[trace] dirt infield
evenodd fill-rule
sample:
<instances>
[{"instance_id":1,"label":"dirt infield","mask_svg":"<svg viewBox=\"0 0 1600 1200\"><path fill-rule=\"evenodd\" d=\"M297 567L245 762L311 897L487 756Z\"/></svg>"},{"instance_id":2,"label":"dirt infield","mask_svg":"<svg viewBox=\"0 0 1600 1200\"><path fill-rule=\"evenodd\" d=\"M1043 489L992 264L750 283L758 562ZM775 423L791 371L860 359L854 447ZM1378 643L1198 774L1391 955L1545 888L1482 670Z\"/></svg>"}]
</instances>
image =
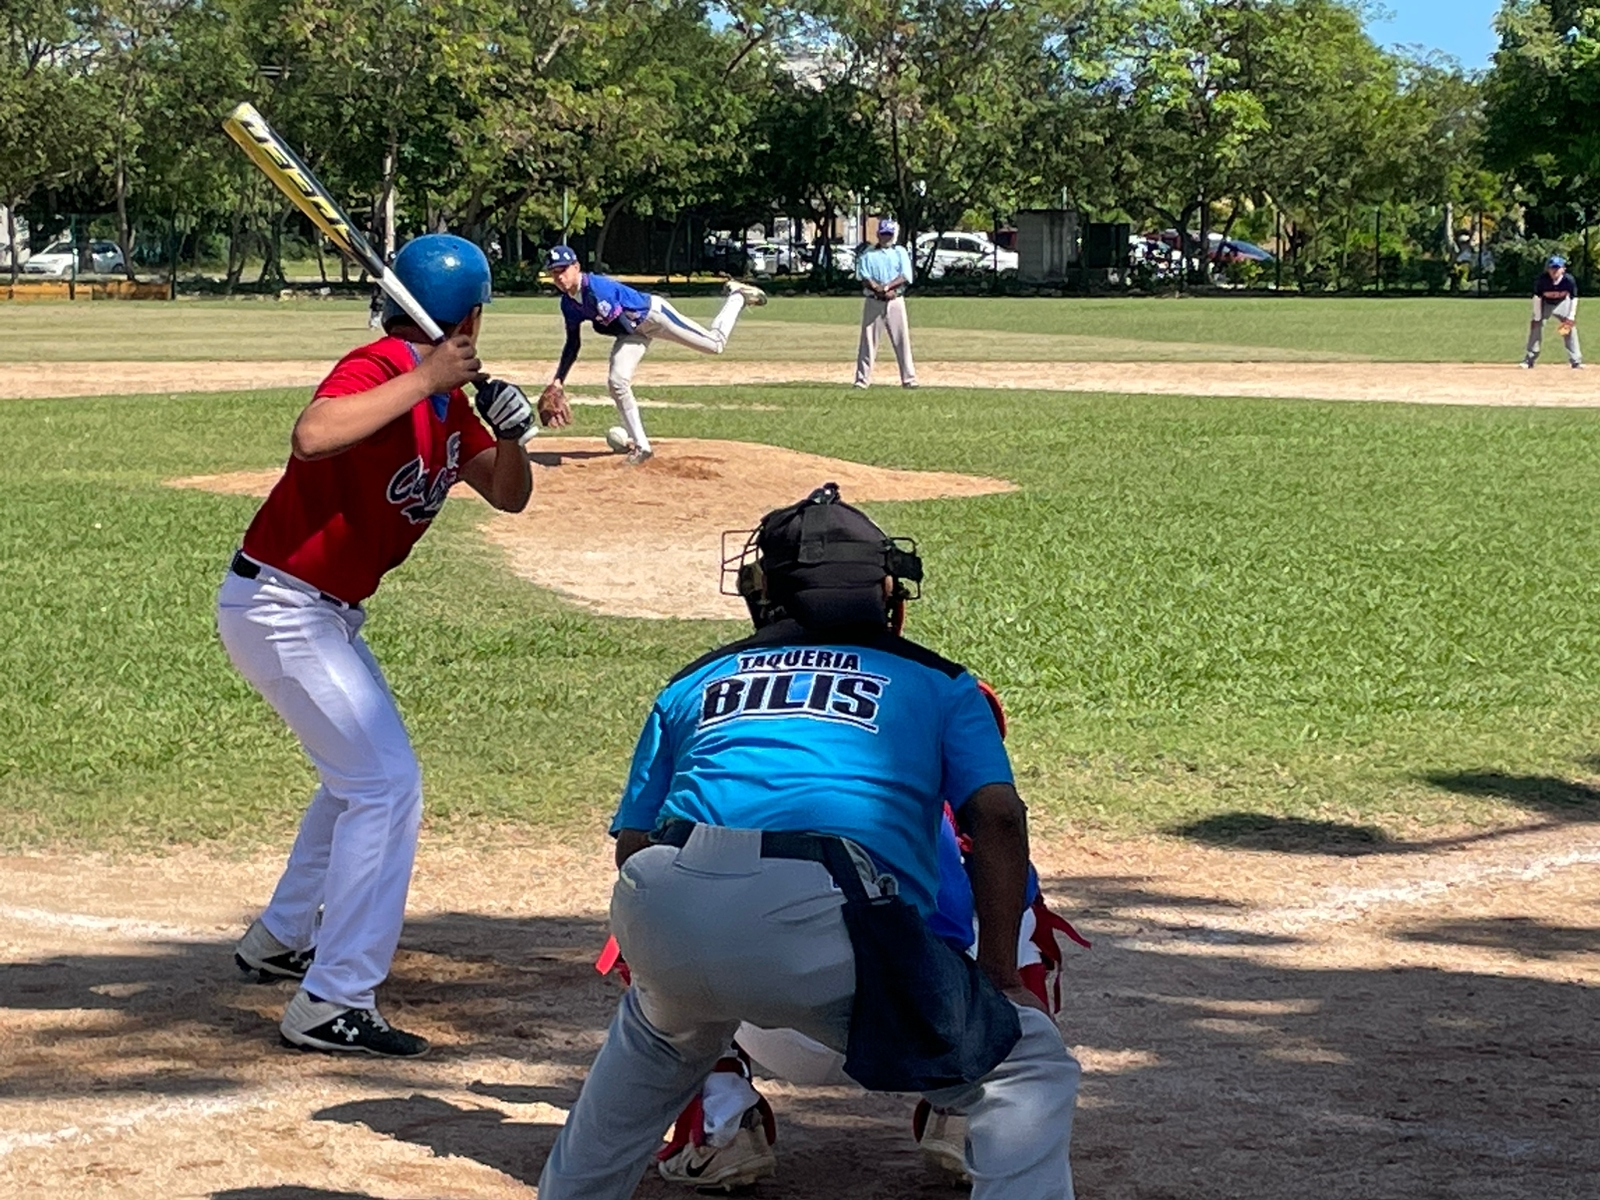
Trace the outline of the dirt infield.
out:
<instances>
[{"instance_id":1,"label":"dirt infield","mask_svg":"<svg viewBox=\"0 0 1600 1200\"><path fill-rule=\"evenodd\" d=\"M1073 1145L1080 1196L1147 1198L1593 1197L1600 1143L1593 1135L1600 1057L1593 1034L1593 989L1600 984L1600 832L1572 826L1424 845L1389 844L1366 856L1255 852L1157 840L1105 843L1057 837L1034 847L1051 896L1095 944L1072 957L1060 1027L1087 1068ZM256 1200L530 1196L543 1158L600 1040L617 991L589 965L605 935L604 906L612 873L606 848L438 846L425 841L402 949L382 1000L391 1016L433 1038L438 1049L419 1063L340 1062L280 1049L273 1026L288 989L241 983L230 962L230 943L269 891L277 860L223 861L198 852L128 862L37 856L0 861L0 1196ZM757 1195L800 1200L943 1198L955 1194L920 1171L907 1131L907 1100L775 1083L767 1089L780 1115L780 1172ZM652 1178L641 1196L674 1194Z\"/></svg>"},{"instance_id":2,"label":"dirt infield","mask_svg":"<svg viewBox=\"0 0 1600 1200\"><path fill-rule=\"evenodd\" d=\"M719 594L715 564L720 561L722 531L747 527L762 513L791 502L828 480L837 481L850 501L912 500L981 495L1013 490L1005 481L946 473L905 471L869 466L757 444L697 439L664 439L655 443L657 457L640 467L630 467L600 439L539 437L528 446L536 469L534 501L520 514L484 514L487 537L506 550L513 571L596 612L619 616L742 619L746 614L742 599ZM266 495L280 474L274 470L174 479L171 484L233 494Z\"/></svg>"},{"instance_id":3,"label":"dirt infield","mask_svg":"<svg viewBox=\"0 0 1600 1200\"><path fill-rule=\"evenodd\" d=\"M1056 363L932 362L919 368L919 380L926 386L1033 389L1167 395L1259 397L1447 404L1600 407L1600 371L1573 372L1557 361L1530 373L1511 365L1344 362ZM8 364L0 374L0 399L245 390L255 388L312 386L326 373L327 362L200 363L124 362ZM671 362L650 363L642 385L649 387L807 382L849 386L854 368L849 363ZM551 364L543 362L493 362L493 371L512 379L546 379ZM568 381L577 386L604 388L604 364L578 363Z\"/></svg>"}]
</instances>

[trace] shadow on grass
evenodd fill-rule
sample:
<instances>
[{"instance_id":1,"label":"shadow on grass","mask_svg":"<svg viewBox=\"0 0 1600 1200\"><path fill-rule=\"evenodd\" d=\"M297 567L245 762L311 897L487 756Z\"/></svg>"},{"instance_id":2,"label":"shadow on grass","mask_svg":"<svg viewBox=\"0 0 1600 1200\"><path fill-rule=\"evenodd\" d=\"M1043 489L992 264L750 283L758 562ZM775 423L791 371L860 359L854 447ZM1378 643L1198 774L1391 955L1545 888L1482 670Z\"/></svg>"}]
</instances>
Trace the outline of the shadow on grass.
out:
<instances>
[{"instance_id":1,"label":"shadow on grass","mask_svg":"<svg viewBox=\"0 0 1600 1200\"><path fill-rule=\"evenodd\" d=\"M1378 827L1240 811L1218 814L1167 828L1163 832L1207 845L1242 850L1357 857L1367 855L1428 853L1573 824L1600 821L1600 788L1554 776L1523 776L1492 772L1431 772L1418 777L1420 781L1460 795L1505 800L1540 815L1542 820L1478 833L1431 839L1406 840L1392 838Z\"/></svg>"},{"instance_id":2,"label":"shadow on grass","mask_svg":"<svg viewBox=\"0 0 1600 1200\"><path fill-rule=\"evenodd\" d=\"M1397 934L1398 939L1415 943L1464 946L1505 951L1526 959L1551 960L1600 953L1600 928L1550 924L1533 917L1513 917L1450 920L1421 925Z\"/></svg>"},{"instance_id":3,"label":"shadow on grass","mask_svg":"<svg viewBox=\"0 0 1600 1200\"><path fill-rule=\"evenodd\" d=\"M1424 774L1420 779L1436 787L1462 795L1505 800L1532 811L1542 813L1553 821L1600 821L1600 788L1554 776L1530 775L1514 775L1496 772L1437 772Z\"/></svg>"},{"instance_id":4,"label":"shadow on grass","mask_svg":"<svg viewBox=\"0 0 1600 1200\"><path fill-rule=\"evenodd\" d=\"M1246 850L1343 855L1362 855L1395 850L1395 845L1383 831L1374 827L1247 812L1231 812L1216 815L1169 828L1166 832L1205 844Z\"/></svg>"}]
</instances>

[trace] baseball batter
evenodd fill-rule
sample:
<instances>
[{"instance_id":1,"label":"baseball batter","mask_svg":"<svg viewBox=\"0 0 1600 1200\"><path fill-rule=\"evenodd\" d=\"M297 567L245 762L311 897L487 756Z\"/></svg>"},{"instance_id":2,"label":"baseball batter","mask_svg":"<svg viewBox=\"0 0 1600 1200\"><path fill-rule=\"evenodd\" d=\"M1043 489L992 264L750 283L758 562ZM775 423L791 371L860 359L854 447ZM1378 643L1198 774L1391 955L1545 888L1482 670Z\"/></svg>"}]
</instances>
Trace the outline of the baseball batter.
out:
<instances>
[{"instance_id":1,"label":"baseball batter","mask_svg":"<svg viewBox=\"0 0 1600 1200\"><path fill-rule=\"evenodd\" d=\"M1533 369L1541 350L1544 323L1551 318L1557 319L1571 368L1584 369L1576 326L1578 302L1577 282L1567 271L1567 262L1562 256L1553 256L1547 261L1546 268L1535 281L1532 302L1532 318L1522 368Z\"/></svg>"},{"instance_id":2,"label":"baseball batter","mask_svg":"<svg viewBox=\"0 0 1600 1200\"><path fill-rule=\"evenodd\" d=\"M725 302L708 329L682 315L663 297L636 290L608 276L582 271L576 253L567 245L557 245L546 256L546 269L562 295L560 305L567 337L553 376L539 398L539 417L544 424L557 428L570 423L570 409L564 396L564 381L580 352L582 324L589 321L596 332L614 339L609 360L608 388L627 435L627 461L637 466L653 456L632 388L632 378L653 340L659 337L707 354L721 354L744 306L764 306L768 296L759 288L730 280L724 286Z\"/></svg>"},{"instance_id":3,"label":"baseball batter","mask_svg":"<svg viewBox=\"0 0 1600 1200\"><path fill-rule=\"evenodd\" d=\"M426 235L405 245L392 270L449 336L435 347L391 302L384 310L384 338L350 352L333 368L295 423L289 465L251 523L219 592L218 631L232 662L290 726L317 770L319 781L272 899L236 946L236 963L262 980L301 979L279 1027L287 1044L331 1052L410 1058L427 1052L427 1040L389 1025L376 1009L375 988L387 976L401 931L422 806L420 770L394 699L360 632L366 617L362 604L430 526L455 482L463 480L500 511L522 511L533 484L522 441L532 428L533 409L518 387L482 377L475 343L491 287L490 265L477 245L451 235ZM475 414L461 387L479 379Z\"/></svg>"},{"instance_id":4,"label":"baseball batter","mask_svg":"<svg viewBox=\"0 0 1600 1200\"><path fill-rule=\"evenodd\" d=\"M622 1200L632 1194L667 1124L697 1091L741 1022L798 1031L845 1055L844 1071L872 1090L922 1091L933 1106L966 1114L965 1155L976 1200L1071 1200L1068 1148L1079 1070L1044 1007L1019 977L1016 952L1027 884L1026 818L990 708L972 675L894 632L923 566L829 486L764 518L736 572L758 632L684 667L662 691L644 726L614 825L620 871L611 906L611 924L633 974L611 1029L540 1175L540 1200ZM971 880L980 936L976 963L940 940L927 925L935 906L944 793L972 841Z\"/></svg>"}]
</instances>

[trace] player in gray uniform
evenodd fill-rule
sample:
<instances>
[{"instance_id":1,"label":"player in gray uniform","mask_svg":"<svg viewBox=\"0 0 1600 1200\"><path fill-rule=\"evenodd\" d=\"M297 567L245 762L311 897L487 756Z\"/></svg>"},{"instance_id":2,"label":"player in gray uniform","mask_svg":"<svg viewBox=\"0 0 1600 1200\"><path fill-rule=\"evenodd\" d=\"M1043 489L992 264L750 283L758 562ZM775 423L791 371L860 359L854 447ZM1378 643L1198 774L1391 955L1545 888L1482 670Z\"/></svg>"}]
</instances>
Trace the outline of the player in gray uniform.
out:
<instances>
[{"instance_id":1,"label":"player in gray uniform","mask_svg":"<svg viewBox=\"0 0 1600 1200\"><path fill-rule=\"evenodd\" d=\"M1552 318L1558 320L1569 362L1573 369L1584 369L1576 325L1578 294L1576 282L1568 272L1566 260L1560 256L1553 256L1548 260L1545 271L1535 280L1532 302L1532 316L1524 360L1521 365L1525 369L1532 369L1542 348L1543 323Z\"/></svg>"},{"instance_id":2,"label":"player in gray uniform","mask_svg":"<svg viewBox=\"0 0 1600 1200\"><path fill-rule=\"evenodd\" d=\"M742 1019L767 1028L792 1028L845 1054L845 1074L873 1090L922 1091L932 1105L968 1116L965 1156L976 1200L1072 1200L1068 1150L1079 1069L1042 1004L1019 978L1017 945L1028 875L1026 816L991 709L971 674L894 632L923 569L913 550L893 541L828 485L798 504L769 513L731 565L758 629L752 637L714 651L682 670L662 690L642 730L614 828L620 872L609 917L633 980L538 1181L540 1200L624 1200L632 1195L666 1128L700 1086ZM971 876L979 939L976 962L934 935L928 924L938 883L938 834L946 793L972 843Z\"/></svg>"}]
</instances>

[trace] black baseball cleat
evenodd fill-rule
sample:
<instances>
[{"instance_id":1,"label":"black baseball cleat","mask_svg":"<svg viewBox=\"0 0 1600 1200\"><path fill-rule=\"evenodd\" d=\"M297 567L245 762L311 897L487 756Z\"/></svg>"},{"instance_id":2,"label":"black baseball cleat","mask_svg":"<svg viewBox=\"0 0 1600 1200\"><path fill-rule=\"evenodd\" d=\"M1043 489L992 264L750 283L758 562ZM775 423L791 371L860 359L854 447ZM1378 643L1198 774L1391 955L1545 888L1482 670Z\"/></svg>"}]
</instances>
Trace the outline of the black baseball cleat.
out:
<instances>
[{"instance_id":1,"label":"black baseball cleat","mask_svg":"<svg viewBox=\"0 0 1600 1200\"><path fill-rule=\"evenodd\" d=\"M303 979L314 959L315 949L294 950L277 939L268 931L261 921L256 919L235 947L234 960L240 971L253 978L255 982L266 983Z\"/></svg>"},{"instance_id":2,"label":"black baseball cleat","mask_svg":"<svg viewBox=\"0 0 1600 1200\"><path fill-rule=\"evenodd\" d=\"M1577 370L1581 370L1585 369L1585 365L1582 361L1570 363L1572 369Z\"/></svg>"},{"instance_id":3,"label":"black baseball cleat","mask_svg":"<svg viewBox=\"0 0 1600 1200\"><path fill-rule=\"evenodd\" d=\"M360 1054L393 1058L416 1058L428 1053L429 1044L426 1039L391 1026L375 1008L355 1008L320 1000L301 988L293 997L280 1024L281 1039L286 1046L337 1054Z\"/></svg>"}]
</instances>

